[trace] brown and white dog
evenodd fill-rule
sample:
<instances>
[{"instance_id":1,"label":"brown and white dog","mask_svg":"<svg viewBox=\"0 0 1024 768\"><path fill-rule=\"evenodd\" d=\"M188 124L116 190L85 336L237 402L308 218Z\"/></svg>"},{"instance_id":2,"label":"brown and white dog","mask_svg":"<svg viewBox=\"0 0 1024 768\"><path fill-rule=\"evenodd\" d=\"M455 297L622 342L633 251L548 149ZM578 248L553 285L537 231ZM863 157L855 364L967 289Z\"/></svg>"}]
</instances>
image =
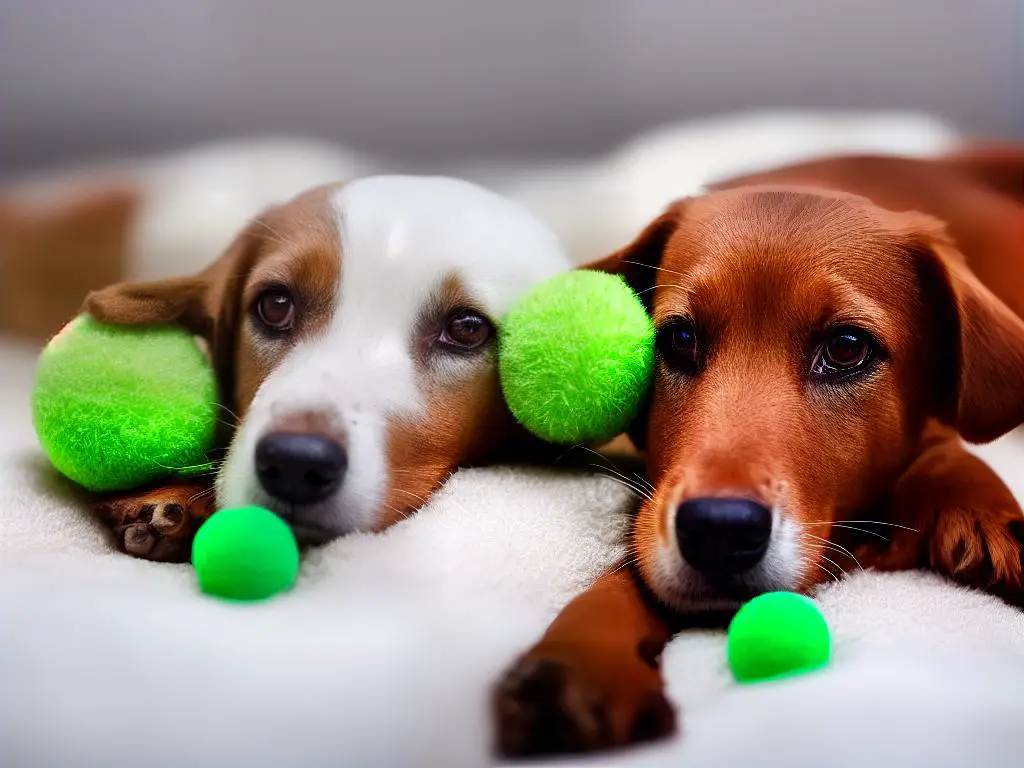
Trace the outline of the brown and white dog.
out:
<instances>
[{"instance_id":1,"label":"brown and white dog","mask_svg":"<svg viewBox=\"0 0 1024 768\"><path fill-rule=\"evenodd\" d=\"M103 322L122 324L180 323L207 342L221 385L229 449L215 477L217 506L260 504L286 518L302 543L320 543L349 532L379 530L401 519L419 506L458 466L482 460L515 442L518 431L504 404L497 378L495 327L502 315L532 286L570 266L556 235L519 206L474 184L442 177L371 176L344 184L320 186L254 218L213 264L193 276L117 284L89 294L84 309ZM184 560L189 556L192 533L213 508L213 485L189 482L100 499L95 507L114 529L124 550L152 560Z\"/></svg>"},{"instance_id":2,"label":"brown and white dog","mask_svg":"<svg viewBox=\"0 0 1024 768\"><path fill-rule=\"evenodd\" d=\"M632 524L629 559L568 605L537 644L520 659L495 690L499 751L514 755L610 748L665 735L675 728L675 713L664 695L658 656L675 630L769 590L807 590L859 565L888 569L926 568L1024 607L1022 572L1023 515L1017 501L995 473L960 443L992 441L1024 421L1024 149L1004 146L931 161L875 157L849 157L811 162L720 184L707 194L673 204L628 246L594 266L623 275L647 301L657 329L658 362L651 400L633 433L645 445L649 490Z\"/></svg>"}]
</instances>

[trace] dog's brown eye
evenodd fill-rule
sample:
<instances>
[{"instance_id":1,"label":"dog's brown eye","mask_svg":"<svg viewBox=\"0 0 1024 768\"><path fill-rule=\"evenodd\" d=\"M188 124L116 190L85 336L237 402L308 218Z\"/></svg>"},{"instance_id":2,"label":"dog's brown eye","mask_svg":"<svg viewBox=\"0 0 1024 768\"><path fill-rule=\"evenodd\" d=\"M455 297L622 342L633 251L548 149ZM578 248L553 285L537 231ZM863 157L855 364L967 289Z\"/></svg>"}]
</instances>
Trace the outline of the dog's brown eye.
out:
<instances>
[{"instance_id":1,"label":"dog's brown eye","mask_svg":"<svg viewBox=\"0 0 1024 768\"><path fill-rule=\"evenodd\" d=\"M812 368L812 375L821 378L840 378L864 370L877 356L877 346L870 334L863 330L852 328L842 328L834 331L826 338L817 351Z\"/></svg>"},{"instance_id":2,"label":"dog's brown eye","mask_svg":"<svg viewBox=\"0 0 1024 768\"><path fill-rule=\"evenodd\" d=\"M676 320L662 327L658 335L658 346L663 359L672 367L684 373L692 374L696 371L699 360L699 350L697 330L692 322L685 320Z\"/></svg>"},{"instance_id":3,"label":"dog's brown eye","mask_svg":"<svg viewBox=\"0 0 1024 768\"><path fill-rule=\"evenodd\" d=\"M489 321L478 313L468 310L460 310L450 316L438 341L449 346L465 350L476 349L488 341L492 333L492 327Z\"/></svg>"},{"instance_id":4,"label":"dog's brown eye","mask_svg":"<svg viewBox=\"0 0 1024 768\"><path fill-rule=\"evenodd\" d=\"M291 330L294 322L295 312L294 302L287 290L274 288L264 291L257 299L255 307L257 316L261 323L269 329L278 332L285 332Z\"/></svg>"}]
</instances>

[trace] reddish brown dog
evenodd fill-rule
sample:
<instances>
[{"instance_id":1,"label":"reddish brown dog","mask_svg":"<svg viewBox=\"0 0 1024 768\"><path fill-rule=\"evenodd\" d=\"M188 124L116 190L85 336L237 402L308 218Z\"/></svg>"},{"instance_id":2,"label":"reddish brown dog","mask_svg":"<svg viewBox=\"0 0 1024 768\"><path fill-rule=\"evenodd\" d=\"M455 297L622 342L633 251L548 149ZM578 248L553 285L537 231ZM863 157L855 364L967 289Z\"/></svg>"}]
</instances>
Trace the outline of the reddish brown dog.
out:
<instances>
[{"instance_id":1,"label":"reddish brown dog","mask_svg":"<svg viewBox=\"0 0 1024 768\"><path fill-rule=\"evenodd\" d=\"M636 431L645 448L651 491L634 518L630 559L568 605L536 646L525 654L497 687L495 704L500 752L515 755L610 748L669 734L677 716L664 696L658 658L669 637L696 614L729 609L767 590L807 590L855 563L886 569L926 568L1024 605L1021 559L1024 517L1012 494L990 468L965 450L960 440L990 442L1024 421L1024 151L997 148L936 162L857 156L809 163L723 184L706 196L675 203L630 245L595 266L624 275L648 302L658 330L658 362L651 400Z\"/></svg>"}]
</instances>

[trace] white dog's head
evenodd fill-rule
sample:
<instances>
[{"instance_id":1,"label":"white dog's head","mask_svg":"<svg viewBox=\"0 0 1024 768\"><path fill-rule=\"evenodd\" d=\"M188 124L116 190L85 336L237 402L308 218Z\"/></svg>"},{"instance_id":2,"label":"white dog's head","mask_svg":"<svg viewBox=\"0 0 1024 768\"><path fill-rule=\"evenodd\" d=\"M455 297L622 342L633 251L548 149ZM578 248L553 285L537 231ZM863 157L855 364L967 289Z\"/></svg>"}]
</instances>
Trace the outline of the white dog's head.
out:
<instances>
[{"instance_id":1,"label":"white dog's head","mask_svg":"<svg viewBox=\"0 0 1024 768\"><path fill-rule=\"evenodd\" d=\"M239 420L217 480L218 505L260 504L279 512L305 542L323 541L345 533L383 528L414 510L458 465L479 460L505 442L513 422L503 402L497 377L495 333L499 319L530 287L570 266L552 232L513 203L469 183L445 178L381 176L315 189L256 218L217 262L196 277L117 285L90 296L85 308L102 321L131 324L178 321L209 341L225 400Z\"/></svg>"}]
</instances>

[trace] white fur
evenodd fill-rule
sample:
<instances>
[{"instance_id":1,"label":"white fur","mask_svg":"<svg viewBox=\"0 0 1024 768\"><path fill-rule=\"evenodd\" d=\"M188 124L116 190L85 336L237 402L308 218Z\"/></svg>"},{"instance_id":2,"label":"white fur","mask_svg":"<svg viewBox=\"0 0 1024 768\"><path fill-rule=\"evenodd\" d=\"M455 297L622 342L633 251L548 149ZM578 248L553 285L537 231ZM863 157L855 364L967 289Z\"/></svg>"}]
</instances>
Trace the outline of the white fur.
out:
<instances>
[{"instance_id":1,"label":"white fur","mask_svg":"<svg viewBox=\"0 0 1024 768\"><path fill-rule=\"evenodd\" d=\"M514 203L467 182L438 177L381 176L362 179L341 187L332 199L341 250L341 270L332 319L323 335L298 343L259 388L219 478L219 498L225 506L252 503L280 506L260 491L252 468L255 445L278 416L289 411L314 411L325 415L347 435L349 466L341 490L325 502L296 512L298 522L319 526L337 534L372 528L387 487L386 433L389 417L421 418L425 404L413 356L419 317L446 278L457 277L480 311L497 323L518 298L535 284L570 267L560 245L552 232ZM446 366L439 374L453 379L471 372L466 365Z\"/></svg>"}]
</instances>

